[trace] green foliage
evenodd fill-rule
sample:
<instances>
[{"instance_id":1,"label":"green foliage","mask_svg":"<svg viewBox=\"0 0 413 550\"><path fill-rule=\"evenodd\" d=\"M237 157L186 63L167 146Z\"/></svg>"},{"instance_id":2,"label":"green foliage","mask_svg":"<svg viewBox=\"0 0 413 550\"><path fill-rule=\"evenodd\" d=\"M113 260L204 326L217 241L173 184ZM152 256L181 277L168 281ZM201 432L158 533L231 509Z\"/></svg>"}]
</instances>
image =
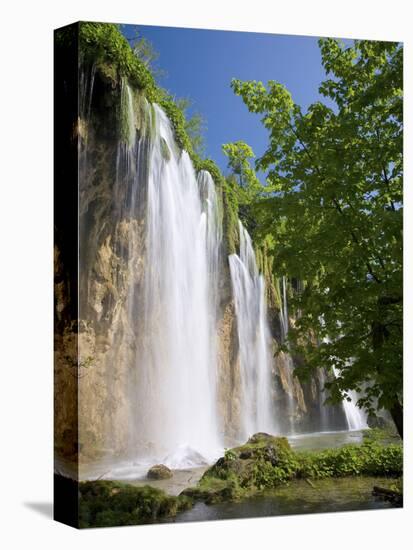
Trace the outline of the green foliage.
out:
<instances>
[{"instance_id":1,"label":"green foliage","mask_svg":"<svg viewBox=\"0 0 413 550\"><path fill-rule=\"evenodd\" d=\"M185 117L185 130L191 142L192 147L195 153L199 156L204 156L205 150L204 133L206 129L206 123L201 114L196 111L192 116L188 116L188 110L192 104L191 100L187 98L181 98L174 101L183 113Z\"/></svg>"},{"instance_id":2,"label":"green foliage","mask_svg":"<svg viewBox=\"0 0 413 550\"><path fill-rule=\"evenodd\" d=\"M367 442L381 443L386 442L392 441L396 442L396 441L400 442L400 437L395 427L390 424L383 428L373 428L367 429L363 431L363 440Z\"/></svg>"},{"instance_id":3,"label":"green foliage","mask_svg":"<svg viewBox=\"0 0 413 550\"><path fill-rule=\"evenodd\" d=\"M296 473L297 477L308 478L343 477L353 475L380 476L401 476L403 469L403 453L402 446L393 444L385 446L371 442L360 445L350 445L335 449L330 449L314 453L302 453L300 457L300 467Z\"/></svg>"},{"instance_id":4,"label":"green foliage","mask_svg":"<svg viewBox=\"0 0 413 550\"><path fill-rule=\"evenodd\" d=\"M351 390L365 390L359 404L369 411L376 404L389 410L402 430L402 241L403 215L402 200L403 172L402 141L403 133L402 64L403 50L400 43L357 41L349 48L333 38L319 41L324 67L329 77L320 85L320 92L328 99L328 103L316 102L304 112L294 103L290 94L281 84L271 80L266 87L260 82L232 81L233 92L240 95L251 112L260 114L269 135L267 151L256 161L256 167L267 172L267 195L258 195L251 206L257 225L253 238L259 247L269 234L272 239L273 270L306 283L305 290L296 294L290 306L301 313L290 335L292 350L305 359L295 373L305 379L312 370L322 366L331 372L334 366L340 375L329 383L330 401L340 401Z\"/></svg>"},{"instance_id":5,"label":"green foliage","mask_svg":"<svg viewBox=\"0 0 413 550\"><path fill-rule=\"evenodd\" d=\"M396 479L392 485L390 487L391 490L399 494L399 495L403 495L403 476L401 477Z\"/></svg>"},{"instance_id":6,"label":"green foliage","mask_svg":"<svg viewBox=\"0 0 413 550\"><path fill-rule=\"evenodd\" d=\"M263 188L256 175L255 171L251 166L251 161L255 156L252 150L248 145L241 141L225 144L221 147L228 160L228 167L231 173L230 180L238 184L233 186L233 190L237 197L238 213L241 220L248 230L252 233L256 225L256 221L254 216L251 211L251 205L263 192Z\"/></svg>"},{"instance_id":7,"label":"green foliage","mask_svg":"<svg viewBox=\"0 0 413 550\"><path fill-rule=\"evenodd\" d=\"M212 477L207 478L203 478L201 482L195 487L188 488L183 491L182 496L186 496L192 500L199 500L204 502L207 504L215 504L221 502L225 502L237 500L245 494L239 486L234 476L227 478L226 480Z\"/></svg>"},{"instance_id":8,"label":"green foliage","mask_svg":"<svg viewBox=\"0 0 413 550\"><path fill-rule=\"evenodd\" d=\"M232 177L227 177L223 182L224 210L224 236L228 253L229 254L236 253L239 243L239 237L238 216L239 212L238 193L238 186Z\"/></svg>"},{"instance_id":9,"label":"green foliage","mask_svg":"<svg viewBox=\"0 0 413 550\"><path fill-rule=\"evenodd\" d=\"M101 527L123 525L133 525L143 523L150 523L163 517L173 517L179 512L186 509L192 505L190 500L184 496L176 497L167 495L161 490L148 486L136 487L131 485L110 481L90 481L79 483L80 498L79 503L79 524L80 528L93 527Z\"/></svg>"},{"instance_id":10,"label":"green foliage","mask_svg":"<svg viewBox=\"0 0 413 550\"><path fill-rule=\"evenodd\" d=\"M348 476L399 477L403 471L403 450L400 444L383 445L373 440L359 445L346 445L341 447L314 452L297 452L292 449L285 438L265 436L239 447L227 450L224 456L206 471L194 491L199 499L207 498L212 501L230 500L247 496L258 490L272 489L293 479L314 479L339 478Z\"/></svg>"},{"instance_id":11,"label":"green foliage","mask_svg":"<svg viewBox=\"0 0 413 550\"><path fill-rule=\"evenodd\" d=\"M280 449L277 454L277 458L275 462L268 459L268 454L264 449L257 453L257 460L254 461L251 483L260 490L263 489L273 488L294 478L299 468L300 463L297 455L290 449Z\"/></svg>"},{"instance_id":12,"label":"green foliage","mask_svg":"<svg viewBox=\"0 0 413 550\"><path fill-rule=\"evenodd\" d=\"M224 458L229 461L234 460L237 458L237 454L231 449L226 449L225 451Z\"/></svg>"},{"instance_id":13,"label":"green foliage","mask_svg":"<svg viewBox=\"0 0 413 550\"><path fill-rule=\"evenodd\" d=\"M255 156L252 150L248 145L241 141L236 141L238 142L224 144L222 147L223 152L228 158L228 166L236 177L237 175L238 182L241 188L247 188L259 184L254 171L250 165L250 159L254 158Z\"/></svg>"},{"instance_id":14,"label":"green foliage","mask_svg":"<svg viewBox=\"0 0 413 550\"><path fill-rule=\"evenodd\" d=\"M127 40L119 31L118 25L103 23L91 23L81 22L79 25L79 50L84 62L97 65L101 63L110 64L116 67L116 73L119 80L123 77L127 78L131 85L145 91L145 95L149 101L159 101L163 94L161 90L157 87L152 74L144 62L135 55Z\"/></svg>"},{"instance_id":15,"label":"green foliage","mask_svg":"<svg viewBox=\"0 0 413 550\"><path fill-rule=\"evenodd\" d=\"M166 97L159 102L159 103L162 108L165 112L169 119L174 129L175 139L177 143L180 148L186 150L192 157L193 153L193 150L191 142L186 132L185 128L186 122L185 117L183 112L178 105L169 98Z\"/></svg>"},{"instance_id":16,"label":"green foliage","mask_svg":"<svg viewBox=\"0 0 413 550\"><path fill-rule=\"evenodd\" d=\"M153 62L157 57L152 47L145 39L137 37L132 48L120 31L118 25L103 23L81 23L79 25L79 46L82 63L86 66L94 65L99 72L112 81L114 86L121 86L122 78L126 80L133 89L140 90L150 103L158 103L166 113L172 125L176 142L179 148L187 151L197 170L205 169L209 171L219 189L223 190L223 176L214 162L209 159L203 159L199 156L203 153L203 143L202 132L206 126L200 114L196 114L189 118L184 115L189 105L188 100L177 100L156 84L153 74ZM70 33L61 37L61 42L72 40Z\"/></svg>"}]
</instances>

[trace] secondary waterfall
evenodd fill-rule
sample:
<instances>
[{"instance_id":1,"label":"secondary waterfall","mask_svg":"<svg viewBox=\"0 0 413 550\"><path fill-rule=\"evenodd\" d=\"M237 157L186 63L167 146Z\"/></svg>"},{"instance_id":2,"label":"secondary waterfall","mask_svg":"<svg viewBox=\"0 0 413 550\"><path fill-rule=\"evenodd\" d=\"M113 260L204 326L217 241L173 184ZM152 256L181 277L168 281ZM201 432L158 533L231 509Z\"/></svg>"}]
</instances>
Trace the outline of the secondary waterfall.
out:
<instances>
[{"instance_id":1,"label":"secondary waterfall","mask_svg":"<svg viewBox=\"0 0 413 550\"><path fill-rule=\"evenodd\" d=\"M346 399L342 400L342 404L345 415L348 430L360 430L368 428L367 420L365 412L357 406L358 394L354 391L347 391L350 398L350 402ZM333 366L333 373L336 379L340 376L340 372L337 367ZM326 335L323 339L323 342L328 343L332 340ZM320 317L320 323L324 326L324 321L322 317Z\"/></svg>"},{"instance_id":2,"label":"secondary waterfall","mask_svg":"<svg viewBox=\"0 0 413 550\"><path fill-rule=\"evenodd\" d=\"M352 431L355 430L360 430L368 428L367 420L365 412L356 405L357 401L359 397L355 391L347 391L350 398L350 402L346 399L343 400L343 408L345 413L348 429ZM333 368L334 374L336 378L339 376L339 372L337 368Z\"/></svg>"},{"instance_id":3,"label":"secondary waterfall","mask_svg":"<svg viewBox=\"0 0 413 550\"><path fill-rule=\"evenodd\" d=\"M241 401L241 429L244 438L258 431L276 432L276 425L274 412L272 404L271 357L271 340L268 326L263 277L259 274L250 237L243 225L239 221L240 249L239 256L233 253L229 258L230 268L235 304L239 345L242 392Z\"/></svg>"},{"instance_id":4,"label":"secondary waterfall","mask_svg":"<svg viewBox=\"0 0 413 550\"><path fill-rule=\"evenodd\" d=\"M343 405L348 425L349 430L360 430L368 428L368 426L365 413L359 408L356 404L358 397L356 393L350 390L349 395L351 399L350 401L344 400Z\"/></svg>"}]
</instances>

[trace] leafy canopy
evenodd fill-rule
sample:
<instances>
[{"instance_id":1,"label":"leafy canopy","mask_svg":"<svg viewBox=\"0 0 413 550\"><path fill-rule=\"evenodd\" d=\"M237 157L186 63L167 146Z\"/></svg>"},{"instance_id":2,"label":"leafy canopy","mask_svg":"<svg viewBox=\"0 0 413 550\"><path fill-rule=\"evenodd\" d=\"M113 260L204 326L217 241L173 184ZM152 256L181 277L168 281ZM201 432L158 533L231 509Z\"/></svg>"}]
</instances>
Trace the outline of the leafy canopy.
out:
<instances>
[{"instance_id":1,"label":"leafy canopy","mask_svg":"<svg viewBox=\"0 0 413 550\"><path fill-rule=\"evenodd\" d=\"M402 152L403 121L402 116L402 45L389 42L356 41L348 48L336 39L321 39L319 45L327 77L318 90L329 101L313 103L305 113L294 101L286 87L272 80L265 87L262 82L233 80L232 88L243 100L250 112L259 114L269 136L268 147L256 163L256 168L265 171L267 179L266 196L258 195L252 205L258 223L255 238L263 240L268 234L273 237L274 268L278 273L307 282L304 290L295 295L294 305L299 318L291 335L293 350L307 359L296 371L303 379L316 367L335 368L338 375L330 384L331 400L338 401L350 390L365 390L358 404L369 409L375 404L400 413L402 386L402 182L403 175Z\"/></svg>"}]
</instances>

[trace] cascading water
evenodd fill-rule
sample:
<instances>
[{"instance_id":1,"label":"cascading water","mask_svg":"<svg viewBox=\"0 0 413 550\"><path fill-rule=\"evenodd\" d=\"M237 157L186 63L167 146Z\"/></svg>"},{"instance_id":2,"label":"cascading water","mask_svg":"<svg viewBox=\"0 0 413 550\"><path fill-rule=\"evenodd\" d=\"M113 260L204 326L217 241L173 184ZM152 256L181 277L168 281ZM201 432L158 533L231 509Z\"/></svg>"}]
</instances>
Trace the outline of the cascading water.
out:
<instances>
[{"instance_id":1,"label":"cascading water","mask_svg":"<svg viewBox=\"0 0 413 550\"><path fill-rule=\"evenodd\" d=\"M347 391L348 395L350 398L350 402L346 399L342 400L342 404L347 424L347 428L351 431L356 430L360 430L368 428L367 419L365 412L357 406L357 402L359 397L355 391ZM340 376L340 372L337 367L333 366L333 373L336 379ZM323 342L328 343L332 340L326 335L323 339ZM320 322L324 327L324 320L321 316Z\"/></svg>"},{"instance_id":2,"label":"cascading water","mask_svg":"<svg viewBox=\"0 0 413 550\"><path fill-rule=\"evenodd\" d=\"M194 456L210 459L220 447L216 407L216 349L213 326L216 315L216 288L220 234L215 191L209 175L201 172L198 182L188 153L179 151L175 143L170 123L164 112L155 104L151 116L151 124L154 129L150 154L147 190L145 278L143 296L143 329L145 336L142 350L135 359L139 375L137 394L138 406L136 422L136 433L139 439L151 444L150 454L161 459L170 467L181 467L189 464Z\"/></svg>"},{"instance_id":3,"label":"cascading water","mask_svg":"<svg viewBox=\"0 0 413 550\"><path fill-rule=\"evenodd\" d=\"M343 407L345 414L348 427L349 431L354 431L366 429L368 428L367 420L365 412L357 406L357 402L359 397L356 391L347 391L348 395L350 398L350 402L346 399L343 400ZM334 374L336 378L339 376L339 372L337 368L333 368Z\"/></svg>"},{"instance_id":4,"label":"cascading water","mask_svg":"<svg viewBox=\"0 0 413 550\"><path fill-rule=\"evenodd\" d=\"M267 313L265 299L264 278L258 273L255 256L250 237L243 225L239 221L240 249L239 256L235 254L229 255L229 262L235 302L240 356L241 383L242 387L241 404L241 430L243 439L258 431L276 432L276 422L272 402L271 359L271 340L267 320Z\"/></svg>"}]
</instances>

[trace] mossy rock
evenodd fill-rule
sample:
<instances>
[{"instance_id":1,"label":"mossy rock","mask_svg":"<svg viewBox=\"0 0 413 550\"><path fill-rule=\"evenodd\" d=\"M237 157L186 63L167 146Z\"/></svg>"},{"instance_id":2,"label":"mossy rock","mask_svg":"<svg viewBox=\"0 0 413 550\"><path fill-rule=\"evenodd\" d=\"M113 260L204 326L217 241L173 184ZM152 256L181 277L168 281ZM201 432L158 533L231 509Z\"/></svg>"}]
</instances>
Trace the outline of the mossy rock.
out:
<instances>
[{"instance_id":1,"label":"mossy rock","mask_svg":"<svg viewBox=\"0 0 413 550\"><path fill-rule=\"evenodd\" d=\"M244 445L228 450L214 465L205 472L198 485L199 492L198 497L209 495L210 488L223 487L218 484L223 482L233 484L236 489L230 495L230 500L244 492L249 492L256 489L269 488L284 482L292 477L297 467L295 456L286 438L273 436L263 433L256 433ZM209 489L204 495L204 489Z\"/></svg>"},{"instance_id":2,"label":"mossy rock","mask_svg":"<svg viewBox=\"0 0 413 550\"><path fill-rule=\"evenodd\" d=\"M186 496L175 497L166 494L162 491L153 487L145 486L136 487L128 484L111 481L98 480L79 483L79 490L80 495L79 504L79 524L80 528L91 527L98 527L124 525L132 525L146 523L152 523L162 518L174 517L178 513L192 507L192 501Z\"/></svg>"},{"instance_id":3,"label":"mossy rock","mask_svg":"<svg viewBox=\"0 0 413 550\"><path fill-rule=\"evenodd\" d=\"M198 484L198 486L185 489L181 494L181 496L186 496L193 500L203 501L207 504L217 504L215 503L237 500L242 494L235 480L224 480L213 478L209 479L204 479L202 483Z\"/></svg>"},{"instance_id":4,"label":"mossy rock","mask_svg":"<svg viewBox=\"0 0 413 550\"><path fill-rule=\"evenodd\" d=\"M158 480L164 479L168 479L173 477L173 474L171 470L166 466L162 464L158 464L151 467L148 472L147 475L148 478Z\"/></svg>"},{"instance_id":5,"label":"mossy rock","mask_svg":"<svg viewBox=\"0 0 413 550\"><path fill-rule=\"evenodd\" d=\"M403 471L403 450L401 444L382 445L374 441L369 441L360 445L346 445L342 447L312 452L297 452L292 450L287 439L257 432L244 445L227 450L224 456L205 472L195 488L188 489L183 493L194 499L209 503L235 500L268 489L272 490L292 480L305 479L341 478L348 476L373 476L400 477Z\"/></svg>"},{"instance_id":6,"label":"mossy rock","mask_svg":"<svg viewBox=\"0 0 413 550\"><path fill-rule=\"evenodd\" d=\"M99 61L96 65L96 70L99 72L102 79L105 83L110 84L113 89L119 84L119 78L117 68L115 64L103 61Z\"/></svg>"},{"instance_id":7,"label":"mossy rock","mask_svg":"<svg viewBox=\"0 0 413 550\"><path fill-rule=\"evenodd\" d=\"M160 139L160 148L163 159L167 162L169 162L171 158L171 152L168 145L166 141L162 136Z\"/></svg>"}]
</instances>

